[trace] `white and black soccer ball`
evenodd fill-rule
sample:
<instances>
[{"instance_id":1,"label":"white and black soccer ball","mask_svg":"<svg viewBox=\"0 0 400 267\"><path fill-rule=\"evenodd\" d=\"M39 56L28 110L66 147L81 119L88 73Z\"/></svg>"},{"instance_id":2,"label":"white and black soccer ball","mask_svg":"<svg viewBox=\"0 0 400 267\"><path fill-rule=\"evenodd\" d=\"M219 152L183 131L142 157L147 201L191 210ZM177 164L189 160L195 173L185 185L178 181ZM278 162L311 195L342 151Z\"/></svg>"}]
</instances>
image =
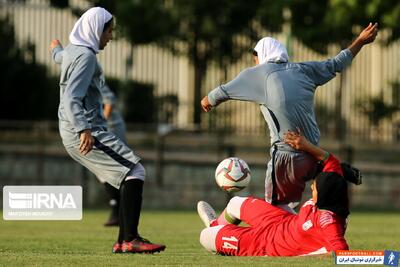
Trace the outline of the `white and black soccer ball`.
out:
<instances>
[{"instance_id":1,"label":"white and black soccer ball","mask_svg":"<svg viewBox=\"0 0 400 267\"><path fill-rule=\"evenodd\" d=\"M250 170L246 162L239 158L235 157L227 158L220 162L215 171L215 176L216 182L221 189L227 192L236 192L241 190L245 188L249 183L251 179L251 175Z\"/></svg>"}]
</instances>

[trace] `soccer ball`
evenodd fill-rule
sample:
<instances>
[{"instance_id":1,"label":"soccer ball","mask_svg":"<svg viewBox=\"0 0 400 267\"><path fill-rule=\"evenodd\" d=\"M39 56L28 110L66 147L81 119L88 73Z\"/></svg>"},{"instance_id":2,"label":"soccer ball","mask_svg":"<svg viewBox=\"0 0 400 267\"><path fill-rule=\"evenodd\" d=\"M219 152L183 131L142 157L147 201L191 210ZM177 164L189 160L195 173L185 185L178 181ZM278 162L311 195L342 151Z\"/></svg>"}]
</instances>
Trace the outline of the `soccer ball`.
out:
<instances>
[{"instance_id":1,"label":"soccer ball","mask_svg":"<svg viewBox=\"0 0 400 267\"><path fill-rule=\"evenodd\" d=\"M250 170L246 162L240 158L234 157L233 157L222 160L217 167L215 172L215 176L216 182L221 189L228 192L236 192L241 190L245 188L249 183L251 179Z\"/></svg>"}]
</instances>

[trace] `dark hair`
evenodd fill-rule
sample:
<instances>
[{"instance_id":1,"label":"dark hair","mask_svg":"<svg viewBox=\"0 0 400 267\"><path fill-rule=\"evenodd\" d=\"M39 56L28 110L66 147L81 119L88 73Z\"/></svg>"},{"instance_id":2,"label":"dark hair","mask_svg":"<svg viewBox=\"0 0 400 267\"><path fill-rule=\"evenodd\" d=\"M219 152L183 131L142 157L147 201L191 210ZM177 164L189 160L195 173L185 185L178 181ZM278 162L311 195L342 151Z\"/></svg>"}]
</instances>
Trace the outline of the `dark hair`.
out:
<instances>
[{"instance_id":1,"label":"dark hair","mask_svg":"<svg viewBox=\"0 0 400 267\"><path fill-rule=\"evenodd\" d=\"M104 32L112 25L113 21L113 16L111 19L104 24L103 31Z\"/></svg>"},{"instance_id":2,"label":"dark hair","mask_svg":"<svg viewBox=\"0 0 400 267\"><path fill-rule=\"evenodd\" d=\"M252 56L258 56L258 54L256 50L253 50L252 54L254 55Z\"/></svg>"},{"instance_id":3,"label":"dark hair","mask_svg":"<svg viewBox=\"0 0 400 267\"><path fill-rule=\"evenodd\" d=\"M348 186L346 180L340 175L334 172L323 172L318 174L316 178L316 188L318 193L316 206L320 209L323 209L331 211L343 218L347 218L349 214L349 209Z\"/></svg>"}]
</instances>

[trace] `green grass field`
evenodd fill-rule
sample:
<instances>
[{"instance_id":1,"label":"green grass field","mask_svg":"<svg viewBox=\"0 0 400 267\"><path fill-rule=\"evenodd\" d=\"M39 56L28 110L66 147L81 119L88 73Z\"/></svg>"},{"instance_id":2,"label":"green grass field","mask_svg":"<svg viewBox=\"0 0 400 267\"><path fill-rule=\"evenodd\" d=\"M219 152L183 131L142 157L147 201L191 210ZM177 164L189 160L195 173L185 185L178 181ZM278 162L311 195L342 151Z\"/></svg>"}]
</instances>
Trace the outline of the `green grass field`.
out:
<instances>
[{"instance_id":1,"label":"green grass field","mask_svg":"<svg viewBox=\"0 0 400 267\"><path fill-rule=\"evenodd\" d=\"M199 243L198 239L202 224L195 212L144 211L141 218L140 231L143 236L155 242L167 244L167 249L160 254L148 255L133 254L129 255L115 255L110 252L117 233L117 228L106 228L101 225L108 215L106 211L85 211L83 221L0 221L0 266L329 266L333 265L333 257L327 256L279 258L257 257L228 257L213 255L205 251ZM400 251L400 213L368 213L354 212L351 216L346 237L352 249L382 250L387 249Z\"/></svg>"}]
</instances>

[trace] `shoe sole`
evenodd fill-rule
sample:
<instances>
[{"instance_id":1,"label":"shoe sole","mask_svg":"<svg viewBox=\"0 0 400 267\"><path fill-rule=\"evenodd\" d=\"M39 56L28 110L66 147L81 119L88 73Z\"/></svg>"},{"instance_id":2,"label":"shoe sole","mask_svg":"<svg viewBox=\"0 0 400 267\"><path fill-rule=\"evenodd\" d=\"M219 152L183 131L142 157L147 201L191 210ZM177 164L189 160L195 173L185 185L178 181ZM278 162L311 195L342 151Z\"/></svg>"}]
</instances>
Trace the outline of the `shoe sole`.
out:
<instances>
[{"instance_id":1,"label":"shoe sole","mask_svg":"<svg viewBox=\"0 0 400 267\"><path fill-rule=\"evenodd\" d=\"M165 250L166 247L161 247L163 248L153 250L145 251L123 251L120 253L133 254L149 254L160 253L160 252Z\"/></svg>"},{"instance_id":2,"label":"shoe sole","mask_svg":"<svg viewBox=\"0 0 400 267\"><path fill-rule=\"evenodd\" d=\"M203 201L199 201L197 204L197 211L200 218L202 220L206 227L210 227L210 223L217 218L215 211L207 202ZM210 215L211 215L211 217L207 216Z\"/></svg>"}]
</instances>

